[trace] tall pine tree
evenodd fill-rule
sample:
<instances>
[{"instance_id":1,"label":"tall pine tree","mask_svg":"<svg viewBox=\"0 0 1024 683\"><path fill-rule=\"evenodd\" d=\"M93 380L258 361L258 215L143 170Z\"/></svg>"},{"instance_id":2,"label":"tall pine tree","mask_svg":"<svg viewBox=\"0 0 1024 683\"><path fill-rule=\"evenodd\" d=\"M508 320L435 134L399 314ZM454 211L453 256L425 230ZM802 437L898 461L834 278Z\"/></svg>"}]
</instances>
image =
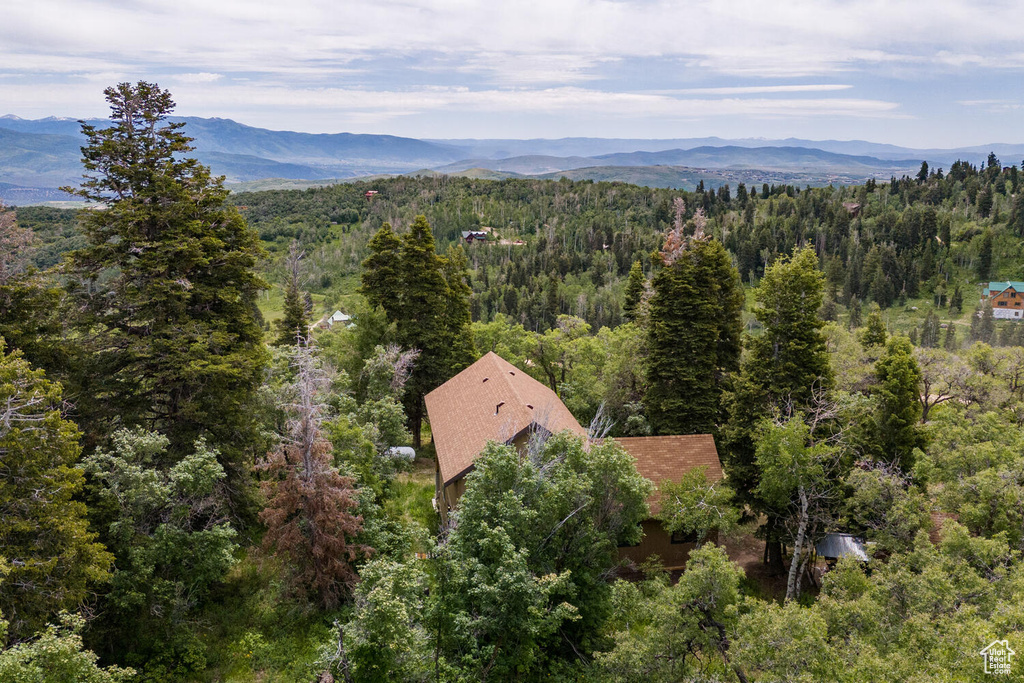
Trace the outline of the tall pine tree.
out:
<instances>
[{"instance_id":1,"label":"tall pine tree","mask_svg":"<svg viewBox=\"0 0 1024 683\"><path fill-rule=\"evenodd\" d=\"M223 178L212 178L208 168L188 156L190 139L181 132L182 124L165 122L174 106L170 93L149 82L106 88L113 125L101 128L83 123L85 179L79 189L68 190L104 208L83 213L82 224L87 246L70 254L66 270L80 343L89 355L82 374L77 377L77 394L97 398L78 402L79 416L94 442L113 432L115 426L142 426L168 436L172 453L186 453L200 437L218 451L236 494L246 490L236 484L246 477L256 449L263 450L252 408L267 357L255 295L266 286L254 268L264 253L257 236L227 199Z\"/></svg>"},{"instance_id":2,"label":"tall pine tree","mask_svg":"<svg viewBox=\"0 0 1024 683\"><path fill-rule=\"evenodd\" d=\"M629 273L625 289L623 308L623 313L625 318L630 321L635 320L638 306L639 306L646 287L646 279L643 272L641 262L638 260L633 263Z\"/></svg>"},{"instance_id":3,"label":"tall pine tree","mask_svg":"<svg viewBox=\"0 0 1024 683\"><path fill-rule=\"evenodd\" d=\"M470 325L470 287L468 283L468 262L462 247L454 247L443 257L437 254L432 230L424 215L415 217L408 233L400 239L386 223L370 241L371 256L364 260L361 291L371 304L383 308L389 321L396 325L397 340L404 349L418 349L419 354L405 389L404 404L415 447L419 447L425 407L422 400L425 395L472 362L475 356Z\"/></svg>"},{"instance_id":4,"label":"tall pine tree","mask_svg":"<svg viewBox=\"0 0 1024 683\"><path fill-rule=\"evenodd\" d=\"M722 398L728 376L739 367L741 324L740 319L743 297L739 276L723 246L716 240L701 236L688 239L676 253L663 252L664 267L653 277L648 324L647 392L644 401L649 421L656 434L717 433L722 420Z\"/></svg>"},{"instance_id":5,"label":"tall pine tree","mask_svg":"<svg viewBox=\"0 0 1024 683\"><path fill-rule=\"evenodd\" d=\"M754 314L764 329L761 335L748 338L748 349L729 406L729 420L723 439L727 472L740 501L768 517L766 533L770 566L776 571L782 570L781 544L783 511L775 509L758 494L760 475L756 457L756 436L759 422L776 411L791 413L804 410L815 401L815 396L830 391L833 381L822 323L818 316L824 293L824 277L812 247L795 250L792 258L780 257L768 267L755 293Z\"/></svg>"}]
</instances>

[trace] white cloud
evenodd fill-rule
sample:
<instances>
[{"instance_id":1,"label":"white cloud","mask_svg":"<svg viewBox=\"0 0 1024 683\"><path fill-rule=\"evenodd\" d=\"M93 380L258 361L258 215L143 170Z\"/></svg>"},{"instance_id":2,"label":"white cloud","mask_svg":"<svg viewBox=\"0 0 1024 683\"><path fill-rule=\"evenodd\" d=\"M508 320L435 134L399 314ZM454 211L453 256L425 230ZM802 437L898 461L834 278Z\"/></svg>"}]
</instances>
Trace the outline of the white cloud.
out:
<instances>
[{"instance_id":1,"label":"white cloud","mask_svg":"<svg viewBox=\"0 0 1024 683\"><path fill-rule=\"evenodd\" d=\"M175 74L171 76L172 80L182 83L211 83L219 80L223 78L223 74L204 72L186 73Z\"/></svg>"},{"instance_id":2,"label":"white cloud","mask_svg":"<svg viewBox=\"0 0 1024 683\"><path fill-rule=\"evenodd\" d=\"M303 107L316 109L315 127L372 126L439 112L458 118L463 111L494 116L612 117L633 122L655 119L709 121L713 117L784 120L894 121L920 115L944 115L924 91L960 76L990 85L948 92L948 102L984 99L992 81L1003 79L999 98L1024 98L1019 27L1024 24L1024 2L1009 0L784 0L767 4L760 0L559 0L545 3L529 0L246 0L37 0L8 3L0 29L0 113L92 115L102 106L102 85L140 78L171 86L181 113L269 119L259 112L282 111L275 127L302 126Z\"/></svg>"}]
</instances>

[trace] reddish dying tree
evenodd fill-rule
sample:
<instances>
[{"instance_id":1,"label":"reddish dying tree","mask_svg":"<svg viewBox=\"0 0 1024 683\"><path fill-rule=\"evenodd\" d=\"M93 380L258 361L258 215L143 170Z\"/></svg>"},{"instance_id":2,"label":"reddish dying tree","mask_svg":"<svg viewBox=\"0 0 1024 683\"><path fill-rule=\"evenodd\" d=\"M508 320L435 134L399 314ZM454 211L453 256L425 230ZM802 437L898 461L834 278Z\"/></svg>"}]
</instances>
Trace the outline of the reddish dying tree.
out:
<instances>
[{"instance_id":1,"label":"reddish dying tree","mask_svg":"<svg viewBox=\"0 0 1024 683\"><path fill-rule=\"evenodd\" d=\"M336 607L358 579L352 563L373 549L350 541L362 530L362 517L355 513L359 500L351 478L341 475L332 463L331 445L320 433L326 407L321 398L329 383L329 373L323 368L306 340L297 345L292 363L297 375L293 384L289 436L263 460L259 467L266 477L261 486L268 502L260 517L268 528L264 541L264 550L285 560L295 589L300 593L315 596L326 609Z\"/></svg>"}]
</instances>

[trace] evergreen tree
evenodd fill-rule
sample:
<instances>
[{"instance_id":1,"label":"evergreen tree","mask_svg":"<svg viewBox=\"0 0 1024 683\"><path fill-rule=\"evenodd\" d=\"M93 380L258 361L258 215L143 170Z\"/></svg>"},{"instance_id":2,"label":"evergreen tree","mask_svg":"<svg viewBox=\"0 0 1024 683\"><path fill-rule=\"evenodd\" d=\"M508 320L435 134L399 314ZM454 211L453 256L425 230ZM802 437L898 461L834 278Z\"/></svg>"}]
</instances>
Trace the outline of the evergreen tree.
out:
<instances>
[{"instance_id":1,"label":"evergreen tree","mask_svg":"<svg viewBox=\"0 0 1024 683\"><path fill-rule=\"evenodd\" d=\"M771 415L773 410L801 411L832 388L833 378L822 328L824 323L816 316L823 300L824 276L817 267L817 259L813 248L797 249L791 258L781 257L769 266L755 293L755 316L764 329L760 336L748 338L748 354L744 357L741 374L730 400L729 419L723 441L727 474L740 502L769 517L766 536L769 541L769 563L775 571L781 571L782 510L776 510L757 492L760 476L756 458L757 434L760 422Z\"/></svg>"},{"instance_id":2,"label":"evergreen tree","mask_svg":"<svg viewBox=\"0 0 1024 683\"><path fill-rule=\"evenodd\" d=\"M878 407L874 412L874 418L877 438L874 445L881 460L897 465L905 472L910 472L914 463L914 449L925 449L927 441L920 421L922 409L919 398L920 392L921 375L909 340L901 336L894 336L888 342L884 353L875 364L875 373L878 384L873 393Z\"/></svg>"},{"instance_id":3,"label":"evergreen tree","mask_svg":"<svg viewBox=\"0 0 1024 683\"><path fill-rule=\"evenodd\" d=\"M950 298L950 304L949 308L950 312L962 313L963 301L963 297L960 286L956 285L953 295Z\"/></svg>"},{"instance_id":4,"label":"evergreen tree","mask_svg":"<svg viewBox=\"0 0 1024 683\"><path fill-rule=\"evenodd\" d=\"M410 378L406 385L405 406L415 447L419 447L421 426L424 415L423 396L472 362L475 355L470 327L472 290L469 281L468 260L461 246L450 248L444 258L436 254L433 233L424 215L415 218L407 234L400 239L386 223L370 242L371 255L364 261L361 291L371 304L383 308L389 322L396 324L397 340L404 349L420 351ZM516 289L509 289L508 293L515 295Z\"/></svg>"},{"instance_id":5,"label":"evergreen tree","mask_svg":"<svg viewBox=\"0 0 1024 683\"><path fill-rule=\"evenodd\" d=\"M402 241L394 232L390 224L385 222L367 244L371 254L363 261L360 292L374 308L379 307L383 309L391 321L397 320L399 313L399 305L401 289L405 280L401 271L400 253L402 248Z\"/></svg>"},{"instance_id":6,"label":"evergreen tree","mask_svg":"<svg viewBox=\"0 0 1024 683\"><path fill-rule=\"evenodd\" d=\"M881 316L881 312L878 308L874 308L869 315L866 326L860 338L861 343L865 348L885 346L887 337L886 326Z\"/></svg>"},{"instance_id":7,"label":"evergreen tree","mask_svg":"<svg viewBox=\"0 0 1024 683\"><path fill-rule=\"evenodd\" d=\"M647 391L644 401L651 427L658 434L716 433L722 421L722 398L728 376L739 367L741 325L740 314L743 304L743 296L738 274L723 246L717 240L695 237L683 241L674 252L663 252L664 266L653 278L648 323ZM671 233L666 241L666 250L670 249L674 237Z\"/></svg>"},{"instance_id":8,"label":"evergreen tree","mask_svg":"<svg viewBox=\"0 0 1024 683\"><path fill-rule=\"evenodd\" d=\"M300 262L304 255L299 249L298 242L293 240L290 246L288 256L285 262L288 278L285 289L284 312L283 318L277 322L278 336L274 342L275 346L291 346L296 344L298 339L307 335L309 326L307 315L307 308L302 298L300 290Z\"/></svg>"},{"instance_id":9,"label":"evergreen tree","mask_svg":"<svg viewBox=\"0 0 1024 683\"><path fill-rule=\"evenodd\" d=\"M953 352L959 349L959 344L956 337L956 327L952 320L948 324L944 340L943 347L946 351Z\"/></svg>"},{"instance_id":10,"label":"evergreen tree","mask_svg":"<svg viewBox=\"0 0 1024 683\"><path fill-rule=\"evenodd\" d=\"M625 291L625 296L623 306L623 313L625 318L630 321L635 320L637 309L640 303L646 287L646 281L640 260L636 260L632 265L627 280Z\"/></svg>"},{"instance_id":11,"label":"evergreen tree","mask_svg":"<svg viewBox=\"0 0 1024 683\"><path fill-rule=\"evenodd\" d=\"M990 345L994 344L995 324L992 307L989 305L984 305L979 323L977 340Z\"/></svg>"},{"instance_id":12,"label":"evergreen tree","mask_svg":"<svg viewBox=\"0 0 1024 683\"><path fill-rule=\"evenodd\" d=\"M992 308L989 304L981 304L976 309L971 321L969 336L971 342L979 341L991 345L994 343L995 330L995 323Z\"/></svg>"},{"instance_id":13,"label":"evergreen tree","mask_svg":"<svg viewBox=\"0 0 1024 683\"><path fill-rule=\"evenodd\" d=\"M81 451L77 426L62 417L62 387L43 378L43 371L33 369L17 350L8 355L0 338L0 569L4 559L8 565L5 579L0 584L0 612L9 622L8 637L23 640L42 628L62 610L75 610L86 600L93 585L106 580L113 559L88 528L85 505L76 499L84 483L83 471L75 466Z\"/></svg>"},{"instance_id":14,"label":"evergreen tree","mask_svg":"<svg viewBox=\"0 0 1024 683\"><path fill-rule=\"evenodd\" d=\"M938 317L933 310L929 310L923 325L920 340L920 346L928 348L934 348L939 346L940 326Z\"/></svg>"},{"instance_id":15,"label":"evergreen tree","mask_svg":"<svg viewBox=\"0 0 1024 683\"><path fill-rule=\"evenodd\" d=\"M992 232L989 230L983 234L979 248L977 266L977 272L980 281L987 282L990 278L993 260L993 241Z\"/></svg>"},{"instance_id":16,"label":"evergreen tree","mask_svg":"<svg viewBox=\"0 0 1024 683\"><path fill-rule=\"evenodd\" d=\"M83 123L85 180L74 193L104 208L84 213L81 221L87 246L69 255L67 273L81 344L90 355L75 388L80 395L101 397L76 406L93 442L108 435L114 425L145 426L169 437L172 453L184 453L200 437L219 452L236 496L244 496L248 487L236 485L245 479L260 438L252 410L267 358L255 295L266 286L254 268L264 253L257 236L227 199L223 178L211 178L208 168L188 156L190 139L180 132L183 123L164 123L174 106L171 95L154 84L142 82L105 89L113 124L102 129Z\"/></svg>"},{"instance_id":17,"label":"evergreen tree","mask_svg":"<svg viewBox=\"0 0 1024 683\"><path fill-rule=\"evenodd\" d=\"M822 329L823 323L817 314L823 300L824 276L817 267L817 258L812 248L797 249L791 258L781 257L767 269L755 294L754 315L764 328L763 334L749 339L749 360L745 365L745 370L753 381L778 398L786 397L800 404L809 400L814 388L827 389L831 387L832 375Z\"/></svg>"},{"instance_id":18,"label":"evergreen tree","mask_svg":"<svg viewBox=\"0 0 1024 683\"><path fill-rule=\"evenodd\" d=\"M59 374L66 369L68 354L59 341L62 337L57 313L60 291L44 280L31 264L31 251L35 241L32 231L18 226L14 211L6 209L0 202L0 337L5 340L7 348L20 350L26 359L36 368Z\"/></svg>"},{"instance_id":19,"label":"evergreen tree","mask_svg":"<svg viewBox=\"0 0 1024 683\"><path fill-rule=\"evenodd\" d=\"M559 287L559 279L555 273L551 273L548 279L548 285L546 291L545 308L545 312L546 323L549 327L554 325L558 317L560 310Z\"/></svg>"},{"instance_id":20,"label":"evergreen tree","mask_svg":"<svg viewBox=\"0 0 1024 683\"><path fill-rule=\"evenodd\" d=\"M471 328L471 307L472 289L469 283L469 271L468 260L462 245L451 245L442 261L442 272L446 286L444 321L446 329L445 334L448 340L447 375L452 376L472 364L476 357Z\"/></svg>"},{"instance_id":21,"label":"evergreen tree","mask_svg":"<svg viewBox=\"0 0 1024 683\"><path fill-rule=\"evenodd\" d=\"M849 310L848 329L854 329L859 328L862 324L862 308L859 298L853 297L850 304Z\"/></svg>"},{"instance_id":22,"label":"evergreen tree","mask_svg":"<svg viewBox=\"0 0 1024 683\"><path fill-rule=\"evenodd\" d=\"M357 514L359 502L352 477L342 475L334 465L331 455L332 444L322 434L322 423L327 410L324 394L330 383L328 374L305 339L296 346L292 356L295 379L291 389L293 401L290 433L259 467L270 475L261 485L268 502L260 517L268 527L263 540L264 548L283 559L294 588L301 594L313 597L326 609L337 607L358 578L353 564L370 550L353 540L362 530L362 517Z\"/></svg>"}]
</instances>

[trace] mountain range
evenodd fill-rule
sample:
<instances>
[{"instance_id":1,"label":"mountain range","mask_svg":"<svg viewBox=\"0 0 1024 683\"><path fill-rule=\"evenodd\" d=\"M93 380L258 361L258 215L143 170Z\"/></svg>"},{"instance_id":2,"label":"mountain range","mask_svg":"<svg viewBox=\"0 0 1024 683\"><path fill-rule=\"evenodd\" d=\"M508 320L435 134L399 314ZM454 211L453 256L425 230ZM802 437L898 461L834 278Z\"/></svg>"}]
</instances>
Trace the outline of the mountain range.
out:
<instances>
[{"instance_id":1,"label":"mountain range","mask_svg":"<svg viewBox=\"0 0 1024 683\"><path fill-rule=\"evenodd\" d=\"M993 151L1008 164L1024 157L1024 145L999 144L943 150L923 150L862 141L835 141L691 138L653 140L585 138L514 140L417 139L385 135L339 133L319 134L262 129L221 118L174 117L193 140L196 157L238 189L313 186L380 174L443 173L482 178L524 177L614 180L654 186L692 189L702 179L708 187L737 183L844 184L916 173L924 159L933 167L948 167L956 158L980 164ZM77 184L81 178L80 149L85 140L76 119L50 117L33 120L4 115L0 120L0 200L13 205L48 201L63 197L56 187ZM109 123L104 118L85 121L99 128Z\"/></svg>"}]
</instances>

